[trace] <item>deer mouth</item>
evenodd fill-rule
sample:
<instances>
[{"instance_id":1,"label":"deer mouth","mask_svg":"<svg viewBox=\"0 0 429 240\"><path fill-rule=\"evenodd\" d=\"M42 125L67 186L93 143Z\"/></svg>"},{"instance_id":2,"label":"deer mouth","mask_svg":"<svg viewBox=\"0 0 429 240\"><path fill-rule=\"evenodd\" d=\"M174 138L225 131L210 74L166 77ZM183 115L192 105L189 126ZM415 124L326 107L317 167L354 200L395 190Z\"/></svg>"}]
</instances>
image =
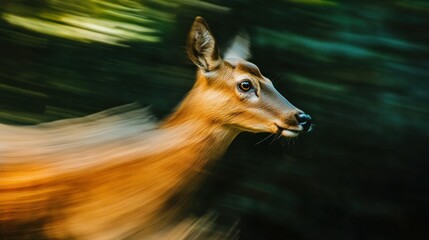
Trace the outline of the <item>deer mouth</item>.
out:
<instances>
[{"instance_id":1,"label":"deer mouth","mask_svg":"<svg viewBox=\"0 0 429 240\"><path fill-rule=\"evenodd\" d=\"M298 136L302 131L303 133L303 130L297 129L283 128L278 126L278 134L283 136L286 137L294 137Z\"/></svg>"}]
</instances>

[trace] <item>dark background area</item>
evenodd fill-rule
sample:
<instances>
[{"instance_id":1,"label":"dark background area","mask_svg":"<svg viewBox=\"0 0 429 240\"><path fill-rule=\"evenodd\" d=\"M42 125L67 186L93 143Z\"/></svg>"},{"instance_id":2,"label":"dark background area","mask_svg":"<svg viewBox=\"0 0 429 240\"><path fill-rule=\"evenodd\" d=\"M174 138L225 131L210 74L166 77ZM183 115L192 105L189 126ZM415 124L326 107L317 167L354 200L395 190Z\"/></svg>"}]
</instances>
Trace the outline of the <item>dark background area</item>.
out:
<instances>
[{"instance_id":1,"label":"dark background area","mask_svg":"<svg viewBox=\"0 0 429 240\"><path fill-rule=\"evenodd\" d=\"M143 106L150 106L159 119L171 112L194 83L195 68L186 57L185 48L186 35L195 16L200 15L206 19L222 47L240 30L248 31L252 42L252 62L258 65L264 75L270 78L279 91L295 105L312 115L316 125L315 131L292 140L283 139L273 142L269 139L260 143L267 135L243 133L235 140L226 154L212 170L197 195L191 212L202 213L208 209L216 209L220 214L219 224L228 224L240 218L241 239L288 239L292 240L335 239L429 239L429 164L427 160L429 80L429 3L425 1L336 1L320 0L262 1L256 0L166 1L110 0L31 1L1 0L0 5L0 121L4 123L26 125L86 115L111 107L137 101Z\"/></svg>"}]
</instances>

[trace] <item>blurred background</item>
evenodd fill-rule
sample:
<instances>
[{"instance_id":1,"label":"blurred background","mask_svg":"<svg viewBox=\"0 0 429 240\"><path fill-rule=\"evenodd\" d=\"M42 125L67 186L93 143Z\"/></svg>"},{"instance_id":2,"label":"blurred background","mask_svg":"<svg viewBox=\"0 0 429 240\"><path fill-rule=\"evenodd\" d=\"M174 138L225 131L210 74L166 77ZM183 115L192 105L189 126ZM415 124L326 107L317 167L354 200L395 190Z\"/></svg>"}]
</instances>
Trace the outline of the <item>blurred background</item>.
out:
<instances>
[{"instance_id":1,"label":"blurred background","mask_svg":"<svg viewBox=\"0 0 429 240\"><path fill-rule=\"evenodd\" d=\"M399 0L381 1L291 0L209 0L205 1L189 0L0 0L0 123L28 125L60 119L82 116L115 106L137 101L143 106L149 106L159 119L170 113L193 85L196 67L186 58L185 47L186 37L194 17L200 15L206 19L221 46L225 47L238 31L247 30L252 41L252 62L258 65L264 75L272 80L279 91L298 107L310 114L316 123L315 131L293 140L263 141L267 134L241 134L233 143L223 159L211 170L201 189L197 193L190 213L203 214L210 208L220 213L219 224L228 225L238 220L241 239L283 239L300 240L333 239L429 239L429 164L427 160L429 105L429 2Z\"/></svg>"}]
</instances>

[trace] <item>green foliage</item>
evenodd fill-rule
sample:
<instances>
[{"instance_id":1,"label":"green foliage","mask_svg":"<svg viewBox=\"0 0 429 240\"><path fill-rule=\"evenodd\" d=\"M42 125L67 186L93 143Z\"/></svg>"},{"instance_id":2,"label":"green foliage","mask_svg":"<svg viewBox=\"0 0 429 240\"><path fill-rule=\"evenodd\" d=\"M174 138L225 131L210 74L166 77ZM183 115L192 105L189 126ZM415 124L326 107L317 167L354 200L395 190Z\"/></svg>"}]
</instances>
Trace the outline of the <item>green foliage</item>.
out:
<instances>
[{"instance_id":1,"label":"green foliage","mask_svg":"<svg viewBox=\"0 0 429 240\"><path fill-rule=\"evenodd\" d=\"M241 29L248 30L252 40L253 60L291 102L312 115L316 124L315 131L297 140L280 140L270 144L270 139L255 146L265 135L242 134L233 144L223 160L215 167L197 196L196 212L212 208L231 218L241 217L242 239L422 239L427 230L428 188L426 145L429 129L428 92L429 20L427 16L428 6L424 1L374 1L363 4L357 1L274 0L228 1L222 0L200 1L77 0L69 1L5 1L0 4L0 118L3 123L31 124L79 116L138 100L143 106L150 105L159 118L169 113L191 87L194 79L194 68L186 58L184 47L187 32L194 17L199 14L205 17L218 40L224 45Z\"/></svg>"}]
</instances>

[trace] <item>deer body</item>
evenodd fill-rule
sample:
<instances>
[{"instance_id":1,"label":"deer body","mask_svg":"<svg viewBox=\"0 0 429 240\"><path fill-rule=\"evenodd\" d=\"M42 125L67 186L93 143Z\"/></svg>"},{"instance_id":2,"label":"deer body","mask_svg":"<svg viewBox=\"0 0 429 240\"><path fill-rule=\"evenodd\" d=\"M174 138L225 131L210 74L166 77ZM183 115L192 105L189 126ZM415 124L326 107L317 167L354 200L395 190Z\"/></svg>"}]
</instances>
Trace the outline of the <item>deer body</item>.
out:
<instances>
[{"instance_id":1,"label":"deer body","mask_svg":"<svg viewBox=\"0 0 429 240\"><path fill-rule=\"evenodd\" d=\"M294 107L276 91L269 80L262 76L256 66L242 59L228 61L221 58L213 36L204 21L198 17L193 24L188 41L188 52L191 59L199 68L195 85L176 111L162 123L153 123L142 109L118 114L98 114L80 119L55 122L32 127L0 126L0 226L12 226L31 221L41 221L47 238L60 239L146 239L165 238L165 229L174 229L174 220L181 206L164 211L168 201L180 190L195 187L205 166L222 155L235 137L242 131L278 133L292 137L308 129L310 118ZM233 48L234 53L241 52Z\"/></svg>"}]
</instances>

